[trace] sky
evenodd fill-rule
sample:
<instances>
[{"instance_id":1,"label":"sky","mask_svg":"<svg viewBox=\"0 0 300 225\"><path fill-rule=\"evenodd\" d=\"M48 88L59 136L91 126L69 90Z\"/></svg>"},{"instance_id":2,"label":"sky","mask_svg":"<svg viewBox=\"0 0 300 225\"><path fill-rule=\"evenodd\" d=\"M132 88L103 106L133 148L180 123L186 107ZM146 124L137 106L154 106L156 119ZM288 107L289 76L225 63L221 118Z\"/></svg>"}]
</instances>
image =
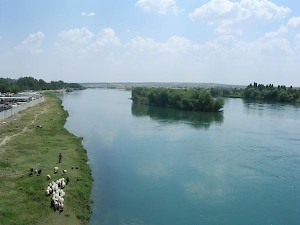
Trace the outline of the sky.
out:
<instances>
[{"instance_id":1,"label":"sky","mask_svg":"<svg viewBox=\"0 0 300 225\"><path fill-rule=\"evenodd\" d=\"M300 1L296 0L131 0L17 0L0 0L0 77L18 78L22 76L30 76L47 81L60 80L71 82L185 82L236 84L245 85L255 82L267 84L300 86Z\"/></svg>"}]
</instances>

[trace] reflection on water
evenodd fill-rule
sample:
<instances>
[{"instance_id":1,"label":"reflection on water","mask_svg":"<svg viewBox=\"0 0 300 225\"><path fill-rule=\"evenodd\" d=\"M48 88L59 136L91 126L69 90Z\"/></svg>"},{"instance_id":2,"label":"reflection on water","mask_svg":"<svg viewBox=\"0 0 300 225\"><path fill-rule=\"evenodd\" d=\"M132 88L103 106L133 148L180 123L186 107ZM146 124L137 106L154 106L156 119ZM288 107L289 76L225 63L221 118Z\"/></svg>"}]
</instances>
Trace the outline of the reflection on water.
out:
<instances>
[{"instance_id":1,"label":"reflection on water","mask_svg":"<svg viewBox=\"0 0 300 225\"><path fill-rule=\"evenodd\" d=\"M171 109L151 107L143 105L130 105L130 92L100 89L90 89L77 93L70 93L64 96L63 104L70 114L66 126L72 133L84 137L84 145L87 151L94 178L92 195L93 203L93 212L89 225L96 225L245 225L271 224L276 225L298 225L300 217L300 185L299 181L300 167L300 110L296 106L277 104L265 104L245 102L241 99L225 99L224 112L220 114L185 112Z\"/></svg>"},{"instance_id":2,"label":"reflection on water","mask_svg":"<svg viewBox=\"0 0 300 225\"><path fill-rule=\"evenodd\" d=\"M221 124L223 121L223 113L196 112L190 112L167 108L153 107L151 106L132 103L131 110L133 116L139 117L148 116L152 119L158 121L162 123L183 123L188 124L195 128L209 128L212 123L216 123Z\"/></svg>"},{"instance_id":3,"label":"reflection on water","mask_svg":"<svg viewBox=\"0 0 300 225\"><path fill-rule=\"evenodd\" d=\"M250 114L255 114L261 117L265 114L269 116L271 114L277 114L279 117L281 113L282 114L281 116L286 113L287 110L291 110L292 112L299 113L300 109L299 105L295 104L287 103L281 103L275 102L269 101L271 102L265 102L257 100L255 101L247 100L243 99L244 111L245 113Z\"/></svg>"},{"instance_id":4,"label":"reflection on water","mask_svg":"<svg viewBox=\"0 0 300 225\"><path fill-rule=\"evenodd\" d=\"M269 101L270 102L260 101L254 101L243 99L243 103L246 109L257 110L269 109L274 110L280 110L295 109L299 109L299 105L295 104L287 103L281 103Z\"/></svg>"}]
</instances>

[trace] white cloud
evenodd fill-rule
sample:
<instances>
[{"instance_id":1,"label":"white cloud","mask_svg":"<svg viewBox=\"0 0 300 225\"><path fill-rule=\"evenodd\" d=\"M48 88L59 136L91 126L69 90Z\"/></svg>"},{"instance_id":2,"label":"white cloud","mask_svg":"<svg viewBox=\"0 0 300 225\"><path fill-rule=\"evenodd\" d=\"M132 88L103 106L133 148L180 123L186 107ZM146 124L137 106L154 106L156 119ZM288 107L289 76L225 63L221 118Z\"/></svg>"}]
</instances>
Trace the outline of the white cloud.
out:
<instances>
[{"instance_id":1,"label":"white cloud","mask_svg":"<svg viewBox=\"0 0 300 225\"><path fill-rule=\"evenodd\" d=\"M59 35L62 39L62 42L56 44L58 50L66 52L69 54L88 54L89 51L99 51L104 48L107 47L117 46L121 45L120 41L115 31L111 28L103 28L97 35L91 31L88 27L84 27L80 28L76 28L60 32Z\"/></svg>"},{"instance_id":2,"label":"white cloud","mask_svg":"<svg viewBox=\"0 0 300 225\"><path fill-rule=\"evenodd\" d=\"M211 1L194 10L193 12L189 14L190 19L194 21L200 21L205 22L209 25L213 25L217 26L215 31L220 34L241 34L243 31L242 27L246 27L245 22L255 19L261 20L265 20L269 21L278 18L284 18L289 14L291 10L287 7L279 6L267 0L242 0L238 1L222 0L211 0ZM240 28L234 28L239 25Z\"/></svg>"},{"instance_id":3,"label":"white cloud","mask_svg":"<svg viewBox=\"0 0 300 225\"><path fill-rule=\"evenodd\" d=\"M294 29L300 26L300 17L293 17L291 18L290 18L286 24L287 25L282 25L275 31L266 33L264 36L264 37L269 38L276 38L284 35L288 33L289 31Z\"/></svg>"},{"instance_id":4,"label":"white cloud","mask_svg":"<svg viewBox=\"0 0 300 225\"><path fill-rule=\"evenodd\" d=\"M240 7L250 11L250 15L252 16L262 17L266 19L282 18L287 17L285 16L291 12L291 11L288 7L280 6L275 4L270 1L266 0L241 0L240 5Z\"/></svg>"},{"instance_id":5,"label":"white cloud","mask_svg":"<svg viewBox=\"0 0 300 225\"><path fill-rule=\"evenodd\" d=\"M240 29L236 29L232 27L233 23L231 20L225 20L221 21L219 26L217 27L215 31L219 34L224 35L234 34L238 34L240 35L244 32Z\"/></svg>"},{"instance_id":6,"label":"white cloud","mask_svg":"<svg viewBox=\"0 0 300 225\"><path fill-rule=\"evenodd\" d=\"M293 82L295 73L299 68L298 62L295 62L296 46L286 38L278 36L259 38L253 41L240 41L228 35L219 37L217 39L203 43L196 43L184 37L170 37L166 42L159 42L149 38L143 38L139 37L132 39L128 46L126 46L126 51L131 53L125 61L130 61L131 57L139 66L139 68L143 68L142 73L151 76L154 74L161 74L162 77L168 77L172 81L171 75L166 73L178 74L182 74L185 80L195 81L200 79L203 82L224 82L230 83L231 76L235 77L235 82L247 84L252 81L248 78L260 80L260 82L269 82L274 79L278 82ZM286 70L292 73L287 77L281 79L280 74ZM273 78L269 78L268 74L274 74ZM175 76L180 78L180 75Z\"/></svg>"},{"instance_id":7,"label":"white cloud","mask_svg":"<svg viewBox=\"0 0 300 225\"><path fill-rule=\"evenodd\" d=\"M227 0L211 0L211 1L194 10L193 12L189 14L190 18L193 20L215 21L224 19L241 20L246 19L252 17L258 17L270 20L276 18L282 18L286 16L291 11L288 7L279 6L267 0L243 0L235 2Z\"/></svg>"},{"instance_id":8,"label":"white cloud","mask_svg":"<svg viewBox=\"0 0 300 225\"><path fill-rule=\"evenodd\" d=\"M226 0L211 0L211 1L194 10L193 12L189 14L189 17L193 20L204 20L208 22L209 22L213 21L217 19L225 19L225 16L232 18L233 16L232 14L234 11L238 12L237 7L238 9L238 3L234 3L230 1Z\"/></svg>"},{"instance_id":9,"label":"white cloud","mask_svg":"<svg viewBox=\"0 0 300 225\"><path fill-rule=\"evenodd\" d=\"M288 33L288 29L287 27L282 25L277 31L271 32L266 33L265 36L267 38L275 38L283 35L287 33Z\"/></svg>"},{"instance_id":10,"label":"white cloud","mask_svg":"<svg viewBox=\"0 0 300 225\"><path fill-rule=\"evenodd\" d=\"M152 53L159 54L175 54L173 55L180 54L184 54L197 49L198 45L197 44L193 44L192 41L184 37L175 36L171 36L166 42L158 42L153 39L149 38L136 37L131 40L126 46L130 48L129 49L134 51L135 53L140 52L138 53L154 54Z\"/></svg>"},{"instance_id":11,"label":"white cloud","mask_svg":"<svg viewBox=\"0 0 300 225\"><path fill-rule=\"evenodd\" d=\"M81 27L83 28L76 28L60 32L59 35L61 37L67 41L70 41L78 43L85 43L90 42L95 35L86 27Z\"/></svg>"},{"instance_id":12,"label":"white cloud","mask_svg":"<svg viewBox=\"0 0 300 225\"><path fill-rule=\"evenodd\" d=\"M179 10L179 8L178 8L175 0L139 0L136 2L136 6L140 8L142 11L147 12L152 12L162 14L166 14L167 12L171 12L175 14L177 14Z\"/></svg>"},{"instance_id":13,"label":"white cloud","mask_svg":"<svg viewBox=\"0 0 300 225\"><path fill-rule=\"evenodd\" d=\"M160 44L156 42L153 39L149 38L136 37L132 39L128 45L129 46L133 49L137 51L142 52L149 50L147 49L152 49L157 48Z\"/></svg>"},{"instance_id":14,"label":"white cloud","mask_svg":"<svg viewBox=\"0 0 300 225\"><path fill-rule=\"evenodd\" d=\"M103 28L99 34L98 35L96 40L90 47L91 50L95 50L97 51L101 49L106 46L118 46L121 44L119 39L115 31L111 28Z\"/></svg>"},{"instance_id":15,"label":"white cloud","mask_svg":"<svg viewBox=\"0 0 300 225\"><path fill-rule=\"evenodd\" d=\"M253 79L263 83L274 79L262 74L273 74L275 80L279 83L284 82L293 82L299 67L296 55L299 59L300 38L298 34L298 41L294 42L289 40L288 31L287 25L281 27L273 32L266 33L263 36L252 41L240 41L238 36L233 36L224 31L222 35L211 41L197 43L186 37L180 36L172 36L164 41L160 41L147 37L135 37L125 43L121 42L116 32L111 28L102 28L98 34L96 34L87 28L77 28L62 32L60 36L64 41L61 42L61 51L58 57L60 62L70 62L64 68L68 68L68 73L77 74L86 74L87 72L92 74L96 71L106 71L104 77L98 78L101 80L114 81L110 79L121 81L130 80L141 81L150 80L163 81L190 81L232 83L246 84L253 81ZM289 75L281 78L282 73L286 74L285 71L289 71Z\"/></svg>"},{"instance_id":16,"label":"white cloud","mask_svg":"<svg viewBox=\"0 0 300 225\"><path fill-rule=\"evenodd\" d=\"M163 49L166 51L170 52L174 52L174 53L178 52L185 53L189 51L190 50L196 49L198 46L192 43L192 41L187 38L183 37L175 36L171 36L168 41L165 45Z\"/></svg>"},{"instance_id":17,"label":"white cloud","mask_svg":"<svg viewBox=\"0 0 300 225\"><path fill-rule=\"evenodd\" d=\"M287 24L288 27L292 28L296 28L296 27L300 26L300 17L293 17L290 19L289 20Z\"/></svg>"},{"instance_id":18,"label":"white cloud","mask_svg":"<svg viewBox=\"0 0 300 225\"><path fill-rule=\"evenodd\" d=\"M271 61L274 62L278 61L280 63L281 59L282 60L292 59L291 58L293 54L293 48L290 43L288 39L284 38L276 38L270 39L266 38L266 39L262 38L252 42L244 42L244 46L250 46L247 48L247 52L243 52L249 54L250 56L250 48L256 48L257 53L252 56L254 57L258 57L264 60L261 61L267 63ZM239 48L236 49L242 53L243 48L239 49Z\"/></svg>"},{"instance_id":19,"label":"white cloud","mask_svg":"<svg viewBox=\"0 0 300 225\"><path fill-rule=\"evenodd\" d=\"M44 33L43 33L39 31L38 32L31 34L18 45L14 48L18 51L30 52L32 54L41 54L42 52L42 41L45 37Z\"/></svg>"},{"instance_id":20,"label":"white cloud","mask_svg":"<svg viewBox=\"0 0 300 225\"><path fill-rule=\"evenodd\" d=\"M86 12L81 12L81 16L90 17L96 16L97 15L93 12L88 12L90 13Z\"/></svg>"},{"instance_id":21,"label":"white cloud","mask_svg":"<svg viewBox=\"0 0 300 225\"><path fill-rule=\"evenodd\" d=\"M158 41L152 38L140 37L132 38L128 43L122 43L113 28L103 28L98 35L94 35L88 42L75 42L63 41L62 45L67 47L58 52L52 52L52 59L45 57L24 57L20 54L17 60L19 67L15 70L12 64L16 61L16 57L12 54L7 58L0 61L1 67L5 69L5 65L10 63L12 69L7 69L4 71L23 71L35 74L45 70L50 74L73 74L68 79L75 79L79 82L90 81L174 81L201 82L212 82L246 84L256 80L261 83L289 83L295 85L299 69L299 62L300 36L298 31L298 42L289 41L284 35L259 38L253 41L239 41L236 37L228 36L220 36L211 41L198 43L184 37L172 36L164 41ZM34 63L35 67L29 66ZM81 54L83 49L85 54ZM98 72L99 76L95 77Z\"/></svg>"}]
</instances>

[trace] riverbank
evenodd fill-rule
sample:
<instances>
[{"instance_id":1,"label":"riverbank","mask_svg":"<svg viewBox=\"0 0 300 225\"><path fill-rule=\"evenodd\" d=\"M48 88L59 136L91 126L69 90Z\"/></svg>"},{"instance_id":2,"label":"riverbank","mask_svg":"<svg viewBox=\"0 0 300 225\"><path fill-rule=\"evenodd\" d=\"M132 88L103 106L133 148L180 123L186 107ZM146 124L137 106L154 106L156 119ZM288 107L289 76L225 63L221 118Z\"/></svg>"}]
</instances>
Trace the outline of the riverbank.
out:
<instances>
[{"instance_id":1,"label":"riverbank","mask_svg":"<svg viewBox=\"0 0 300 225\"><path fill-rule=\"evenodd\" d=\"M82 145L82 139L75 136L67 131L64 127L65 122L68 115L61 105L61 100L53 95L46 95L43 103L28 109L7 119L0 127L0 183L1 189L0 196L1 200L0 211L0 224L58 224L87 224L91 213L90 208L91 201L90 198L92 183L91 171L87 163L87 155ZM66 193L63 212L54 212L50 206L50 197L45 196L45 190L49 181L45 178L49 173L54 181L62 177L69 180L69 182L64 190ZM28 176L29 168L37 169L41 169L42 173L38 177L34 172L33 176ZM62 163L58 164L58 156L61 152L63 156ZM59 167L59 172L55 175L52 170L55 166ZM67 170L67 174L63 174L62 170Z\"/></svg>"}]
</instances>

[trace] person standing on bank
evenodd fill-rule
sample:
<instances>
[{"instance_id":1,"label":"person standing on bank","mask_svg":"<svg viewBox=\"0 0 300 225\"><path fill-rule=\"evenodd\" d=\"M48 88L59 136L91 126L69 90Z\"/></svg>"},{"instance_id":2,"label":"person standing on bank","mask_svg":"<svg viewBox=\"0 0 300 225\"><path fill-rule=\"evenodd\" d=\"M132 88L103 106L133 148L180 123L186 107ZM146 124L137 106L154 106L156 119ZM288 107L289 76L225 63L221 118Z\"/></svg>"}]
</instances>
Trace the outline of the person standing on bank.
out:
<instances>
[{"instance_id":1,"label":"person standing on bank","mask_svg":"<svg viewBox=\"0 0 300 225\"><path fill-rule=\"evenodd\" d=\"M60 164L62 161L62 159L63 157L61 153L60 152L58 158Z\"/></svg>"}]
</instances>

